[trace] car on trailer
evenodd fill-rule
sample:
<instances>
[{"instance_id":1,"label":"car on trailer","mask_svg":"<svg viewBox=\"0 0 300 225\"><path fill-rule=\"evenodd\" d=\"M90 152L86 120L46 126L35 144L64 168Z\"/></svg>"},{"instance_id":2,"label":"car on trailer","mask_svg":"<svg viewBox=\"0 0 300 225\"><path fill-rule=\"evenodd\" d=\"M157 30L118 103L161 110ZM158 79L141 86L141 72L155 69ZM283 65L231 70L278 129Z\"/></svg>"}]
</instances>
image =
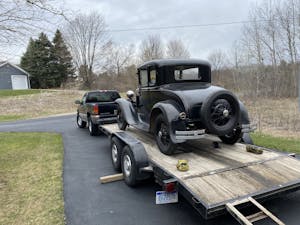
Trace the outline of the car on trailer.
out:
<instances>
[{"instance_id":1,"label":"car on trailer","mask_svg":"<svg viewBox=\"0 0 300 225\"><path fill-rule=\"evenodd\" d=\"M189 59L162 59L149 61L138 67L137 71L139 84L136 93L136 100L133 102L133 91L127 93L130 100L121 98L116 100L119 106L118 117L119 128L125 130L128 125L133 126L138 129L149 132L154 134L158 146L161 152L171 155L178 149L179 144L183 143L188 140L192 140L202 138L209 134L217 135L224 143L231 144L238 142L241 138L251 144L251 139L248 133L256 128L250 122L247 110L241 101L231 92L221 87L215 86L211 84L211 67L209 63L203 60Z\"/></svg>"},{"instance_id":2,"label":"car on trailer","mask_svg":"<svg viewBox=\"0 0 300 225\"><path fill-rule=\"evenodd\" d=\"M98 127L100 124L116 122L117 116L117 105L115 102L116 99L120 98L118 91L114 90L98 90L86 92L83 96L81 100L76 100L74 103L78 105L76 117L76 121L79 128L85 128L88 124L88 129L91 136L99 135L100 131Z\"/></svg>"}]
</instances>

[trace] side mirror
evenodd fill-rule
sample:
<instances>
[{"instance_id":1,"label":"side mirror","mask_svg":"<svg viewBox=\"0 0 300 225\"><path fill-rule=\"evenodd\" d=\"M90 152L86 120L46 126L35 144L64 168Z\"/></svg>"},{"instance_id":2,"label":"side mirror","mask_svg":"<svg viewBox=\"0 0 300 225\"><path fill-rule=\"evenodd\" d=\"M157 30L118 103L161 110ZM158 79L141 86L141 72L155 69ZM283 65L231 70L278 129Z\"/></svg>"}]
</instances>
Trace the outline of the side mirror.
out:
<instances>
[{"instance_id":1,"label":"side mirror","mask_svg":"<svg viewBox=\"0 0 300 225\"><path fill-rule=\"evenodd\" d=\"M76 100L75 103L76 104L81 104L81 101L80 100Z\"/></svg>"}]
</instances>

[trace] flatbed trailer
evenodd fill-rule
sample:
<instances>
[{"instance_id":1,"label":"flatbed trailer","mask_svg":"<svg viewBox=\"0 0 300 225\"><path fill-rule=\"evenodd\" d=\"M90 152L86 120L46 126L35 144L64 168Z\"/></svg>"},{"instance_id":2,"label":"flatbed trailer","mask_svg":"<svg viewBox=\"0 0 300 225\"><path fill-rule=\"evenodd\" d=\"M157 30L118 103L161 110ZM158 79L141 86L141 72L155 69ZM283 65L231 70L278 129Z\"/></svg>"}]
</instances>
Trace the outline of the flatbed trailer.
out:
<instances>
[{"instance_id":1,"label":"flatbed trailer","mask_svg":"<svg viewBox=\"0 0 300 225\"><path fill-rule=\"evenodd\" d=\"M173 155L166 155L160 152L151 134L143 132L132 127L128 127L125 131L121 131L116 124L108 124L100 127L103 132L109 136L111 140L116 140L123 145L118 149L120 155L124 146L132 150L135 160L136 171L140 175L138 179L146 178L145 174L151 171L159 184L163 185L169 182L175 182L178 192L188 200L192 205L205 219L209 219L218 216L227 212L231 213L241 224L251 224L256 221L267 217L271 218L276 224L285 224L276 217L258 202L300 189L300 161L291 155L265 148L262 154L256 154L246 151L246 145L239 143L232 145L228 145L221 143L217 137L210 137L195 141L191 141L181 146L181 151ZM240 213L240 208L252 205L256 206L261 211L252 215L246 216ZM180 159L188 160L189 170L185 172L179 171L176 166Z\"/></svg>"}]
</instances>

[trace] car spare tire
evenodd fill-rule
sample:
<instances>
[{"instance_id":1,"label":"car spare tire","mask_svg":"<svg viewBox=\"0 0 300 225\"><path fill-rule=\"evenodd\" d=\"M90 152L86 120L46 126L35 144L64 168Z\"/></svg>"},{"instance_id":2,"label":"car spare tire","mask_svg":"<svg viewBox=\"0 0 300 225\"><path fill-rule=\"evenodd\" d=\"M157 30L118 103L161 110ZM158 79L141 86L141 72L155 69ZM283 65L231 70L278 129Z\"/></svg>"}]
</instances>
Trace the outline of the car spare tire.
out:
<instances>
[{"instance_id":1,"label":"car spare tire","mask_svg":"<svg viewBox=\"0 0 300 225\"><path fill-rule=\"evenodd\" d=\"M210 133L220 136L226 135L231 133L236 127L239 121L240 113L240 109L238 99L230 92L226 90L221 90L214 93L207 97L203 104L201 108L201 119L204 124Z\"/></svg>"}]
</instances>

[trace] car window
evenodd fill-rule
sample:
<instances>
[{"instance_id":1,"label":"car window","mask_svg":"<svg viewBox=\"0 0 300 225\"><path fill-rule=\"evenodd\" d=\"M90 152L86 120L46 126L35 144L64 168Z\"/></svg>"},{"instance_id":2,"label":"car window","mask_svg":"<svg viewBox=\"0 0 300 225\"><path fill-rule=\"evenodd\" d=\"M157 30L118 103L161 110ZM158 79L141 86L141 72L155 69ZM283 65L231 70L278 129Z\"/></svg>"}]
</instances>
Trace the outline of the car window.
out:
<instances>
[{"instance_id":1,"label":"car window","mask_svg":"<svg viewBox=\"0 0 300 225\"><path fill-rule=\"evenodd\" d=\"M154 69L150 70L150 75L149 86L154 86L156 83L156 71L157 70Z\"/></svg>"},{"instance_id":2,"label":"car window","mask_svg":"<svg viewBox=\"0 0 300 225\"><path fill-rule=\"evenodd\" d=\"M140 70L140 84L143 88L144 87L148 86L148 75L147 70Z\"/></svg>"},{"instance_id":3,"label":"car window","mask_svg":"<svg viewBox=\"0 0 300 225\"><path fill-rule=\"evenodd\" d=\"M188 68L180 67L176 67L174 71L174 74L175 80L200 80L202 79L202 75L198 67Z\"/></svg>"},{"instance_id":4,"label":"car window","mask_svg":"<svg viewBox=\"0 0 300 225\"><path fill-rule=\"evenodd\" d=\"M120 96L118 92L106 91L101 91L97 92L93 92L89 93L87 97L86 102L112 102L116 100L118 98L120 98Z\"/></svg>"}]
</instances>

